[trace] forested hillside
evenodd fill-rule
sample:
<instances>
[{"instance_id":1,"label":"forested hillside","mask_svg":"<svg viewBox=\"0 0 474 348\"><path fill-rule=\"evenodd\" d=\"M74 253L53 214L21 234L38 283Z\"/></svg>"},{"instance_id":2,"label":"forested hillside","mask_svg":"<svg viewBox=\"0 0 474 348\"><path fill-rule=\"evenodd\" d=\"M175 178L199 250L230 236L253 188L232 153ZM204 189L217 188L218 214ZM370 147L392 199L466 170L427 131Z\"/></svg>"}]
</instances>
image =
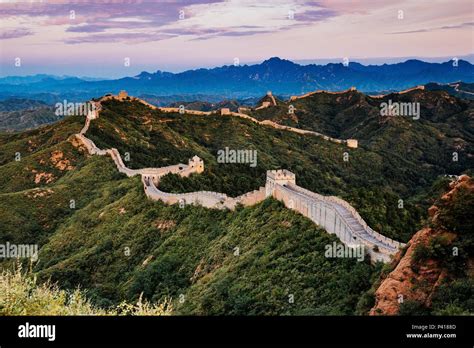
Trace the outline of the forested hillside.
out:
<instances>
[{"instance_id":1,"label":"forested hillside","mask_svg":"<svg viewBox=\"0 0 474 348\"><path fill-rule=\"evenodd\" d=\"M68 117L58 123L22 133L0 135L0 225L0 239L16 243L38 243L40 247L39 261L33 266L41 281L51 279L67 290L81 285L95 305L107 307L125 300L134 303L142 293L145 300L161 303L171 297L175 314L362 314L370 302L367 296L380 274L381 265L349 258L329 259L324 256L324 247L338 240L304 217L286 209L271 198L255 206L238 209L234 212L211 210L196 206L181 208L147 200L139 177L128 178L118 172L110 157L89 156L73 136L83 126L83 117ZM454 98L453 115L436 115L465 146L460 148L459 163L453 165L423 154L422 142L398 142L398 148L377 138L390 130L408 127L410 137L424 139L426 132L433 131L431 124L415 125L405 122L371 123L374 132L359 137L362 146L355 150L311 135L301 135L260 125L238 117L184 115L153 110L138 102L113 100L105 102L99 118L93 121L87 135L101 148L117 148L124 157L128 154L127 167L138 168L184 163L196 154L205 160L205 172L185 179L170 174L161 181L160 189L171 192L203 190L219 191L234 196L256 189L264 183L266 170L284 168L296 173L298 185L319 193L337 195L347 200L357 209L372 228L389 237L406 242L423 225L427 209L448 181L442 175L469 171L468 155L472 145L468 126L462 134L456 125L470 110ZM257 150L258 162L255 169L246 164L217 163L217 151L225 148ZM358 138L358 123L351 119L345 121L354 132L331 130L328 119L312 116L328 128L321 129L332 135ZM452 152L450 139L439 144L438 151ZM283 102L279 101L278 106L262 109L262 113L276 112ZM440 138L449 133L446 127Z\"/></svg>"}]
</instances>

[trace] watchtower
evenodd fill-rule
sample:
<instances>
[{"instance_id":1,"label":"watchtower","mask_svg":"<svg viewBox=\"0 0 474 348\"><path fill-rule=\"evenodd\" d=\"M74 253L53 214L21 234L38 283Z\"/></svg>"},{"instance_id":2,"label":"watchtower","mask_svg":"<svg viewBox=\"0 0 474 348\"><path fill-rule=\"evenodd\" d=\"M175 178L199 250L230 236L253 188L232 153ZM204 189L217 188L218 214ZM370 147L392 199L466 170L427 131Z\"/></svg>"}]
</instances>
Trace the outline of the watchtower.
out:
<instances>
[{"instance_id":1,"label":"watchtower","mask_svg":"<svg viewBox=\"0 0 474 348\"><path fill-rule=\"evenodd\" d=\"M346 143L349 148L357 148L358 146L358 140L354 139L348 139L347 138Z\"/></svg>"},{"instance_id":2,"label":"watchtower","mask_svg":"<svg viewBox=\"0 0 474 348\"><path fill-rule=\"evenodd\" d=\"M128 93L124 90L121 90L118 95L118 99L123 100L121 99L126 99L128 97Z\"/></svg>"},{"instance_id":3,"label":"watchtower","mask_svg":"<svg viewBox=\"0 0 474 348\"><path fill-rule=\"evenodd\" d=\"M191 170L191 168L195 169L195 172L198 173L202 173L204 170L204 163L203 161L200 157L196 156L195 156L188 160L188 165Z\"/></svg>"},{"instance_id":4,"label":"watchtower","mask_svg":"<svg viewBox=\"0 0 474 348\"><path fill-rule=\"evenodd\" d=\"M267 171L267 176L265 188L266 188L266 197L273 195L273 191L276 185L296 184L296 178L295 174L285 169L279 170L271 170Z\"/></svg>"},{"instance_id":5,"label":"watchtower","mask_svg":"<svg viewBox=\"0 0 474 348\"><path fill-rule=\"evenodd\" d=\"M271 170L267 171L267 183L270 182L281 185L285 185L289 183L296 184L296 178L295 174L285 169L282 169L278 170Z\"/></svg>"}]
</instances>

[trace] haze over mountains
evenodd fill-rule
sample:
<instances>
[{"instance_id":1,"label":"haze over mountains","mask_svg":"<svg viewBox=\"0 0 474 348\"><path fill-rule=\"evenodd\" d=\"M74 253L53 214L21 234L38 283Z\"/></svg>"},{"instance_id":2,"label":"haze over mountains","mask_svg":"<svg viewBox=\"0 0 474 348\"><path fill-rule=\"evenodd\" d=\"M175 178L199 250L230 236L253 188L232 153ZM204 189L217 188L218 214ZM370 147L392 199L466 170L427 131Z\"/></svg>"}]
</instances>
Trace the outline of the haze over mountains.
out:
<instances>
[{"instance_id":1,"label":"haze over mountains","mask_svg":"<svg viewBox=\"0 0 474 348\"><path fill-rule=\"evenodd\" d=\"M304 93L318 89L341 91L354 86L359 90L366 92L375 92L400 90L431 82L446 83L457 81L474 82L474 66L467 61L459 60L456 65L452 60L442 63L430 63L417 60L409 60L402 63L365 66L356 62L351 62L346 66L341 63L332 63L325 65L300 65L284 59L273 57L259 64L238 66L230 65L208 69L189 70L179 73L164 72L159 70L153 73L143 72L136 76L110 80L93 80L88 78L66 77L58 77L47 75L24 77L8 77L0 78L0 93L3 98L11 96L31 97L42 93L44 98L47 93L77 99L87 99L108 93L116 93L123 88L133 95L150 94L163 96L200 94L214 96L218 95L227 98L243 98L259 96L269 89L275 94L286 96Z\"/></svg>"}]
</instances>

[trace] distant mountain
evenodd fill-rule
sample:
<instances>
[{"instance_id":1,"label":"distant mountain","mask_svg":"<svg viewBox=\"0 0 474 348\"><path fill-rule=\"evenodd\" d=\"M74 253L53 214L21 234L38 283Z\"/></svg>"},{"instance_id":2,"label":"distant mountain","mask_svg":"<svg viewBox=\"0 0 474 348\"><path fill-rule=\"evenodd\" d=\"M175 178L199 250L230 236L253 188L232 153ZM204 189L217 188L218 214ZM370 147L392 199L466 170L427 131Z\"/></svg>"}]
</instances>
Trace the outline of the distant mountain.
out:
<instances>
[{"instance_id":1,"label":"distant mountain","mask_svg":"<svg viewBox=\"0 0 474 348\"><path fill-rule=\"evenodd\" d=\"M45 79L51 78L55 78L55 76L53 75L41 74L35 74L37 75L25 76L9 76L1 78L0 79L0 84L21 85L39 82L43 81ZM60 77L56 77L57 80Z\"/></svg>"},{"instance_id":2,"label":"distant mountain","mask_svg":"<svg viewBox=\"0 0 474 348\"><path fill-rule=\"evenodd\" d=\"M345 90L353 86L362 91L375 91L398 90L431 82L444 83L455 81L474 82L474 66L466 61L460 59L455 67L451 61L443 63L429 63L418 60L409 60L403 63L366 66L352 61L347 65L330 63L326 65L301 65L277 57L273 57L259 64L238 66L225 66L209 69L190 70L179 73L173 73L158 71L154 73L143 72L133 77L126 77L114 80L90 81L73 77L54 78L46 75L41 80L38 75L29 82L23 78L22 83L18 83L18 78L10 77L0 79L0 94L23 96L38 93L49 93L62 94L73 93L79 97L87 98L108 93L115 93L123 89L134 95L148 94L163 95L183 95L192 94L223 95L227 98L238 98L255 97L269 90L279 95L301 94L318 89L337 91Z\"/></svg>"},{"instance_id":3,"label":"distant mountain","mask_svg":"<svg viewBox=\"0 0 474 348\"><path fill-rule=\"evenodd\" d=\"M46 103L42 101L26 99L22 98L9 98L2 101L0 101L0 112L16 111L21 110L33 109L39 107L46 107L47 105Z\"/></svg>"},{"instance_id":4,"label":"distant mountain","mask_svg":"<svg viewBox=\"0 0 474 348\"><path fill-rule=\"evenodd\" d=\"M83 77L63 76L59 76L44 74L35 74L37 75L23 76L9 76L0 78L0 84L21 85L27 85L33 83L48 81L54 80L57 81L62 81L66 80L73 81L74 79L82 81L97 81L104 80L103 78Z\"/></svg>"},{"instance_id":5,"label":"distant mountain","mask_svg":"<svg viewBox=\"0 0 474 348\"><path fill-rule=\"evenodd\" d=\"M42 125L52 123L58 121L62 116L58 117L55 113L54 107L41 101L26 99L10 98L0 102L0 131L15 131L35 128Z\"/></svg>"}]
</instances>

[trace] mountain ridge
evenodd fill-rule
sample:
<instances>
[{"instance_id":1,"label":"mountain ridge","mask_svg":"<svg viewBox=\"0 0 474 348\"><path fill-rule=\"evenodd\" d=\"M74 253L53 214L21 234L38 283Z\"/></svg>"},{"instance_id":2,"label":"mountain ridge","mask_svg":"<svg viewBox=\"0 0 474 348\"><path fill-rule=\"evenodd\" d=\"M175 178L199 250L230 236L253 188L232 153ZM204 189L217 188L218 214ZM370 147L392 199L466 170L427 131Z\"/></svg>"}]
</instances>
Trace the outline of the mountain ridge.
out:
<instances>
[{"instance_id":1,"label":"mountain ridge","mask_svg":"<svg viewBox=\"0 0 474 348\"><path fill-rule=\"evenodd\" d=\"M146 93L167 95L180 94L221 94L231 97L252 97L258 95L263 91L270 90L275 94L285 95L302 94L315 89L323 89L333 91L345 90L353 86L362 91L376 91L399 90L430 82L445 83L460 80L467 82L474 82L474 65L460 59L456 66L450 61L442 63L430 63L417 60L408 60L402 63L379 65L364 65L354 62L346 64L338 63L301 65L278 57L272 57L259 64L247 65L227 65L207 69L203 68L174 73L159 71L152 73L144 71L134 76L124 77L118 79L94 81L71 77L56 79L48 76L41 80L36 79L26 84L9 84L15 77L0 78L0 93L16 93L22 96L27 85L29 94L41 92L58 93L74 92L83 94L86 100L95 95L110 93L116 94L123 88L135 96Z\"/></svg>"}]
</instances>

